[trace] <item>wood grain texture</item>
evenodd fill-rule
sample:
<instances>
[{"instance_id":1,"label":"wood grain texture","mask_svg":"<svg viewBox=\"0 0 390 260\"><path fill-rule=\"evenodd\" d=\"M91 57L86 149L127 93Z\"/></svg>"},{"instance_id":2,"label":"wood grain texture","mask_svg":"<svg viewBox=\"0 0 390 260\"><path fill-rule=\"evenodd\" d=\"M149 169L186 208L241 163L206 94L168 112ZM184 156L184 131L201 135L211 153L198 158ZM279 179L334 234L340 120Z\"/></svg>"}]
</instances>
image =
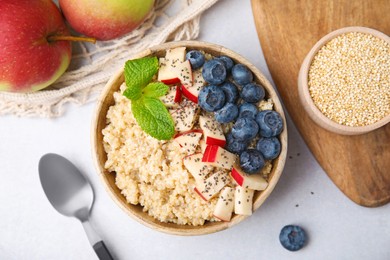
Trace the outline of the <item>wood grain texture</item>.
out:
<instances>
[{"instance_id":1,"label":"wood grain texture","mask_svg":"<svg viewBox=\"0 0 390 260\"><path fill-rule=\"evenodd\" d=\"M347 26L363 26L376 29L388 35L390 34L390 0L330 0L324 1L302 0L252 0L252 8L258 34L267 63L278 90L289 113L308 146L320 164L334 183L352 200L361 206L374 207L386 204L390 201L390 124L364 135L352 136L337 135L321 128L310 119L299 101L297 83L299 69L305 57L315 43L321 38L332 31Z\"/></svg>"},{"instance_id":2,"label":"wood grain texture","mask_svg":"<svg viewBox=\"0 0 390 260\"><path fill-rule=\"evenodd\" d=\"M103 146L103 137L102 130L107 126L107 119L106 117L109 107L115 104L113 93L119 90L120 86L124 81L123 69L112 77L103 90L98 100L91 130L92 153L95 165L106 190L121 209L122 209L130 216L139 222L147 226L156 230L171 234L187 236L208 234L226 229L244 220L247 216L234 214L230 222L207 222L202 226L179 225L171 223L164 223L155 219L142 210L141 205L133 205L128 203L115 183L116 173L112 173L105 169L104 165L107 160L107 155ZM286 126L285 114L276 92L270 83L258 69L244 58L230 50L218 45L196 41L185 41L181 42L171 42L156 46L145 51L132 58L138 58L148 56L164 57L167 49L185 46L189 50L195 49L204 51L214 56L225 55L230 57L237 63L241 63L247 66L254 74L254 80L259 84L263 85L266 90L266 98L272 98L274 102L274 110L280 113ZM268 187L263 191L256 191L253 198L253 210L258 209L264 202L272 192L280 177L284 167L287 154L287 127L285 127L280 135L280 139L282 147L279 157L273 161L273 165L268 182Z\"/></svg>"}]
</instances>

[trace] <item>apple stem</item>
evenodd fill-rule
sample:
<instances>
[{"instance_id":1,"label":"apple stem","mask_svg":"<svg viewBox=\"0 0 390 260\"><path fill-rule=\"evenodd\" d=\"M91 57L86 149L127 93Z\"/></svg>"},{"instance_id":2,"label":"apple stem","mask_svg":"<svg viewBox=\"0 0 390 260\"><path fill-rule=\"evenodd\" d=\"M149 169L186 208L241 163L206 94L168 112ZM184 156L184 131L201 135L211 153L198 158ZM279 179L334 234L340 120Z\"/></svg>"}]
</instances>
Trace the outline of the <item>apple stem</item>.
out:
<instances>
[{"instance_id":1,"label":"apple stem","mask_svg":"<svg viewBox=\"0 0 390 260\"><path fill-rule=\"evenodd\" d=\"M90 42L94 44L96 43L96 39L95 38L87 37L78 37L74 36L58 35L52 35L47 37L48 42L61 41L65 41L86 42Z\"/></svg>"}]
</instances>

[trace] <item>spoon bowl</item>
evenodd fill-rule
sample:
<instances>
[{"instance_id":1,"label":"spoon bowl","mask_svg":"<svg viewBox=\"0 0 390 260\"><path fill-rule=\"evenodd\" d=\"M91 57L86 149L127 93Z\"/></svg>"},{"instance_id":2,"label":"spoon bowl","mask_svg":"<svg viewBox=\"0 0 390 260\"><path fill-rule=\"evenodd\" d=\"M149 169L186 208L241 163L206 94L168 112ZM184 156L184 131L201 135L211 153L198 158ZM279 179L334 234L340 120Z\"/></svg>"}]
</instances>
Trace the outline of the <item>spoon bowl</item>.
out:
<instances>
[{"instance_id":1,"label":"spoon bowl","mask_svg":"<svg viewBox=\"0 0 390 260\"><path fill-rule=\"evenodd\" d=\"M79 218L82 221L87 219L94 200L94 196L92 188L90 184L77 168L69 161L60 155L54 154L46 154L41 159L39 163L39 173L42 186L49 201L58 212L66 216Z\"/></svg>"}]
</instances>

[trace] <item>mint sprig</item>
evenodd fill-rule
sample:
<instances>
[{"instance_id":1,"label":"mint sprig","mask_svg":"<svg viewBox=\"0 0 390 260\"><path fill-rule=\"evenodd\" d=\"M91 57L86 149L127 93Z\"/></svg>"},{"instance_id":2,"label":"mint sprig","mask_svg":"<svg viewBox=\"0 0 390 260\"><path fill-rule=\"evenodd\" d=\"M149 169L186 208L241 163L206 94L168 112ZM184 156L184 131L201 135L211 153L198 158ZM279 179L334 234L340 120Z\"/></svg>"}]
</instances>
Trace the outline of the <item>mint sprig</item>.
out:
<instances>
[{"instance_id":1,"label":"mint sprig","mask_svg":"<svg viewBox=\"0 0 390 260\"><path fill-rule=\"evenodd\" d=\"M157 72L159 67L157 57L146 57L140 59L130 60L125 63L124 73L127 89L122 94L132 101L131 106L132 111L135 118L142 130L151 136L159 140L168 140L172 138L175 132L173 120L165 106L159 98L167 93L170 87L160 82L155 82L149 83Z\"/></svg>"}]
</instances>

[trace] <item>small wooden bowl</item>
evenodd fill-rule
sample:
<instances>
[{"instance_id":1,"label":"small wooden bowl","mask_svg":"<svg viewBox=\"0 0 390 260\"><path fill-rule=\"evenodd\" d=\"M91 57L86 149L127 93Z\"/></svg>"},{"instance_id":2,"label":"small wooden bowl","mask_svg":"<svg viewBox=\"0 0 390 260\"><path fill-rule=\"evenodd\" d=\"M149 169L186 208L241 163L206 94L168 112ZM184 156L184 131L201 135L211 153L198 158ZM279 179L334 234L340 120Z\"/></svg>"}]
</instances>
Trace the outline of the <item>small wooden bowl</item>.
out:
<instances>
[{"instance_id":1,"label":"small wooden bowl","mask_svg":"<svg viewBox=\"0 0 390 260\"><path fill-rule=\"evenodd\" d=\"M107 191L115 202L130 216L141 223L156 230L171 234L182 235L200 235L212 233L226 229L244 220L247 216L238 215L234 215L230 222L207 222L202 226L197 226L181 225L170 223L163 223L155 219L142 211L142 206L129 204L115 183L115 173L107 171L104 167L107 157L106 153L103 146L103 138L102 131L106 126L106 115L110 106L114 105L113 93L119 90L120 86L124 81L123 69L109 80L101 94L97 106L93 121L91 133L92 140L92 151L94 162L103 183ZM270 194L278 181L284 167L287 151L287 130L285 117L282 106L276 93L272 86L260 71L241 56L221 46L213 44L195 41L183 41L166 43L146 50L133 58L137 58L153 55L159 57L163 57L167 49L184 46L189 50L193 49L202 50L215 56L226 55L230 57L237 63L241 63L249 67L254 75L254 80L264 86L267 92L266 98L272 98L274 105L274 110L279 112L284 122L284 129L280 136L282 148L280 156L273 161L272 171L269 176L269 184L267 190L255 192L254 199L253 210L258 209Z\"/></svg>"},{"instance_id":2,"label":"small wooden bowl","mask_svg":"<svg viewBox=\"0 0 390 260\"><path fill-rule=\"evenodd\" d=\"M301 103L311 119L323 128L335 133L345 135L357 135L367 133L385 125L390 122L390 114L378 121L372 124L364 126L357 126L355 127L342 125L330 119L319 110L313 101L309 92L308 81L308 72L313 59L319 50L327 43L334 38L342 34L353 32L357 32L370 34L385 41L390 44L390 37L376 30L364 27L344 27L328 34L319 40L308 53L303 62L300 69L298 79L298 90Z\"/></svg>"}]
</instances>

